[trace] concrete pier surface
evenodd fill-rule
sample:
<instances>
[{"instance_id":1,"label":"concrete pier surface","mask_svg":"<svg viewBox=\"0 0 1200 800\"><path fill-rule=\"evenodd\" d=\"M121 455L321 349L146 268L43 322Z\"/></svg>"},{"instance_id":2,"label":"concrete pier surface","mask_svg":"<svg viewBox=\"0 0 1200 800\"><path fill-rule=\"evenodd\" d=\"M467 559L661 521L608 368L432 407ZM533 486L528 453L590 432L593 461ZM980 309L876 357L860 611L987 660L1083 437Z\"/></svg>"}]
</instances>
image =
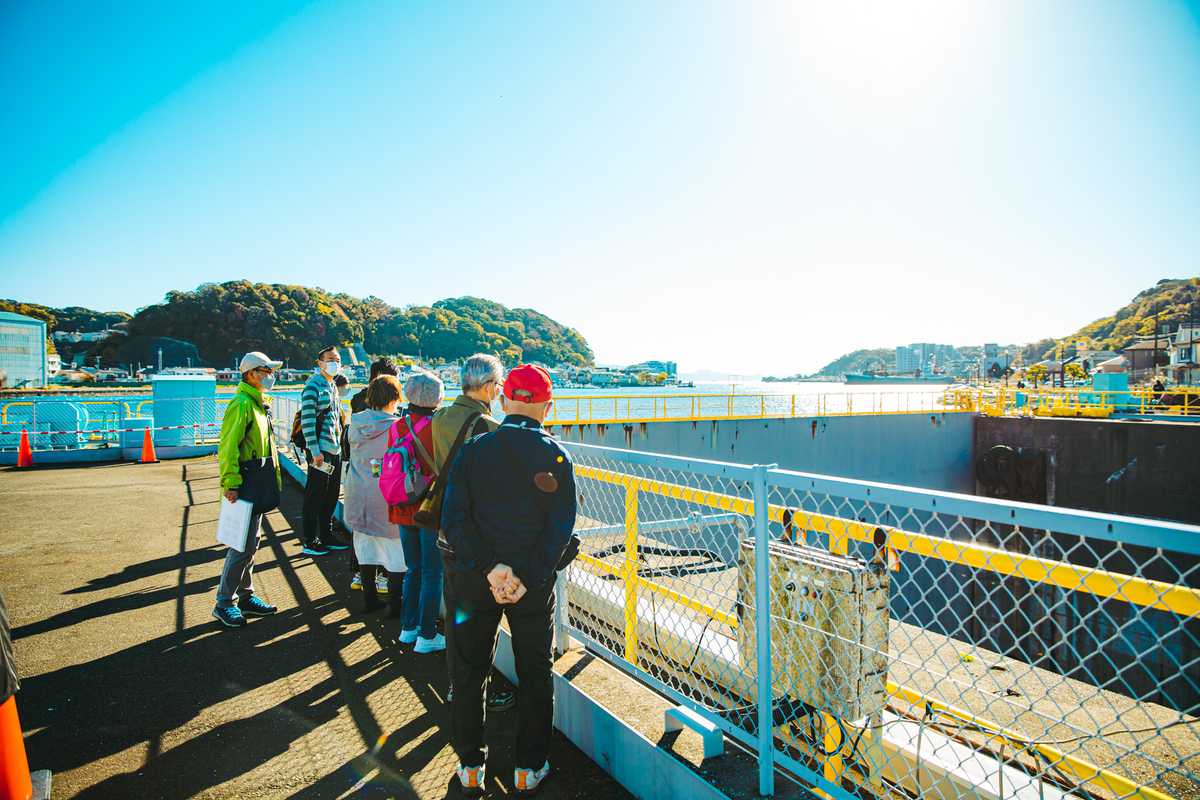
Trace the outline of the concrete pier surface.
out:
<instances>
[{"instance_id":1,"label":"concrete pier surface","mask_svg":"<svg viewBox=\"0 0 1200 800\"><path fill-rule=\"evenodd\" d=\"M255 590L281 610L238 630L221 629L211 615L224 548L215 541L218 495L216 462L207 457L159 463L0 470L0 585L10 610L22 687L17 697L31 768L53 770L55 798L310 798L457 797L444 701L447 685L444 654L420 656L394 644L397 621L359 613L362 596L349 590L348 554L340 552L315 560L300 555L297 534L302 496L286 479L282 509L267 515L255 573ZM603 770L556 731L550 754L555 773L538 796L552 798L630 797ZM489 794L511 795L514 713L493 714L489 722Z\"/></svg>"}]
</instances>

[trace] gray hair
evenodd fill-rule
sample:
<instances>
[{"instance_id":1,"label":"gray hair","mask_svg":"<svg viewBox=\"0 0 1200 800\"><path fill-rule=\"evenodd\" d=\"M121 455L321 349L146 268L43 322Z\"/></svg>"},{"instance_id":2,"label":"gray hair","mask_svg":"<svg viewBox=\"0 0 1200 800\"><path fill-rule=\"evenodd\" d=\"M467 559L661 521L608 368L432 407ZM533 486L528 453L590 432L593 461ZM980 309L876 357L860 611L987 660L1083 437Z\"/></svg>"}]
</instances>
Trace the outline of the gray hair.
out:
<instances>
[{"instance_id":1,"label":"gray hair","mask_svg":"<svg viewBox=\"0 0 1200 800\"><path fill-rule=\"evenodd\" d=\"M479 353L468 358L461 369L461 385L464 392L476 390L493 381L500 383L503 379L503 366L499 359L492 355Z\"/></svg>"},{"instance_id":2,"label":"gray hair","mask_svg":"<svg viewBox=\"0 0 1200 800\"><path fill-rule=\"evenodd\" d=\"M404 386L404 393L409 403L415 405L428 408L438 408L444 396L444 389L442 380L438 376L426 371L418 371L408 378Z\"/></svg>"}]
</instances>

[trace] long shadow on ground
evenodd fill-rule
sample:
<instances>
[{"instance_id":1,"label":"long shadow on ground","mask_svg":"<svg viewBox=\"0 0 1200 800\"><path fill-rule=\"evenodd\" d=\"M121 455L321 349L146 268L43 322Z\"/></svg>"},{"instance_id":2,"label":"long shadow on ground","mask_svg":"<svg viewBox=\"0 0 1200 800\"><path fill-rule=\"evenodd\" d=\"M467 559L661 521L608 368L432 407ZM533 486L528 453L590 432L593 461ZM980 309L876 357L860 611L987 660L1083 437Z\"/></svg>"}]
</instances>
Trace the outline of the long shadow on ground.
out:
<instances>
[{"instance_id":1,"label":"long shadow on ground","mask_svg":"<svg viewBox=\"0 0 1200 800\"><path fill-rule=\"evenodd\" d=\"M291 528L277 529L266 523L256 572L278 568L297 606L233 632L220 628L215 621L184 627L184 598L215 591L215 577L188 581L187 569L221 557L205 534L203 542L189 540L189 507L183 508L178 554L127 567L117 574L94 577L68 594L115 587L127 581L176 571L176 585L104 599L18 629L18 636L61 629L123 611L175 600L175 631L112 654L25 680L22 686L22 716L31 762L58 772L74 770L134 748L147 747L146 763L134 772L112 774L78 796L89 798L186 797L209 791L295 749L298 741L327 752L360 752L337 767L293 751L283 763L297 771L255 794L300 798L359 797L458 797L453 781L454 758L447 752L446 673L444 654L420 656L394 643L399 623L372 614L329 625L321 619L342 604L357 612L362 596L349 590L349 555L340 552L316 562L335 593L312 599L296 567L304 563L294 531L300 528L302 493L290 483L285 489L281 514ZM555 736L550 757L559 776L545 787L544 797L628 797L601 770L561 736ZM509 793L515 714L494 714L489 723L489 786L493 795ZM243 696L259 710L240 719L203 728L205 710ZM390 720L403 720L394 731L383 728L366 699L381 690L384 701L418 706L391 709ZM324 749L322 736L336 736L334 726L310 736L344 712L351 717L358 742L335 741ZM348 666L340 653L365 634L375 638L379 650ZM321 663L330 677L306 683L296 675ZM184 481L201 480L197 494L209 495L211 473L189 476L185 469Z\"/></svg>"}]
</instances>

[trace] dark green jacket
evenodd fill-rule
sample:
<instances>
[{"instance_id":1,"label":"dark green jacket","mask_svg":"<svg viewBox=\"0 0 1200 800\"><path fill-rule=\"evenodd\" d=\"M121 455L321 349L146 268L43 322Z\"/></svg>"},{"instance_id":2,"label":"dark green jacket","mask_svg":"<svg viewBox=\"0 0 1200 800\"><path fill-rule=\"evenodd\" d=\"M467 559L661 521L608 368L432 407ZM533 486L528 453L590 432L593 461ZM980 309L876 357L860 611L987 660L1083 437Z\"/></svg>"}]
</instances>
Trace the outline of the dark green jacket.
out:
<instances>
[{"instance_id":1,"label":"dark green jacket","mask_svg":"<svg viewBox=\"0 0 1200 800\"><path fill-rule=\"evenodd\" d=\"M243 381L239 385L224 414L218 450L221 490L236 489L243 483L239 468L241 462L259 458L271 457L275 464L277 482L282 486L279 470L279 462L268 416L269 398L265 398L258 389Z\"/></svg>"}]
</instances>

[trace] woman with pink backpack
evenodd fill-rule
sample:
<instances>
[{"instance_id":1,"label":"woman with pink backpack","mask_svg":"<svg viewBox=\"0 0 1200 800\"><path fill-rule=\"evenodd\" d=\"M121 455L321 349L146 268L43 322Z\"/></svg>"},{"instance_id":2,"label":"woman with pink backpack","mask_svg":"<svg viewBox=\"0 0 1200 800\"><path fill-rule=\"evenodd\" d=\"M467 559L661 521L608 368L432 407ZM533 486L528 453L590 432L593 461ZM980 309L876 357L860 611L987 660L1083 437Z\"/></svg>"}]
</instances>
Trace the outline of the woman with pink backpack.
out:
<instances>
[{"instance_id":1,"label":"woman with pink backpack","mask_svg":"<svg viewBox=\"0 0 1200 800\"><path fill-rule=\"evenodd\" d=\"M380 375L370 382L366 394L366 409L353 415L349 431L349 466L344 482L343 513L345 526L353 532L353 547L361 569L365 613L381 608L376 586L376 571L386 571L389 581L389 617L399 618L402 607L402 582L406 564L399 528L389 517L388 503L381 492L380 480L383 464L387 458L394 426L398 421L396 412L402 398L399 380L392 375Z\"/></svg>"},{"instance_id":2,"label":"woman with pink backpack","mask_svg":"<svg viewBox=\"0 0 1200 800\"><path fill-rule=\"evenodd\" d=\"M415 653L434 653L445 649L445 638L437 632L436 623L442 593L443 565L436 541L438 532L417 527L413 519L435 475L432 416L443 400L444 388L441 380L430 372L416 372L405 382L404 390L409 403L403 418L396 423L392 436L391 450L398 451L381 479L380 489L390 504L390 519L400 525L400 535L408 571L404 578L400 644L415 644Z\"/></svg>"}]
</instances>

